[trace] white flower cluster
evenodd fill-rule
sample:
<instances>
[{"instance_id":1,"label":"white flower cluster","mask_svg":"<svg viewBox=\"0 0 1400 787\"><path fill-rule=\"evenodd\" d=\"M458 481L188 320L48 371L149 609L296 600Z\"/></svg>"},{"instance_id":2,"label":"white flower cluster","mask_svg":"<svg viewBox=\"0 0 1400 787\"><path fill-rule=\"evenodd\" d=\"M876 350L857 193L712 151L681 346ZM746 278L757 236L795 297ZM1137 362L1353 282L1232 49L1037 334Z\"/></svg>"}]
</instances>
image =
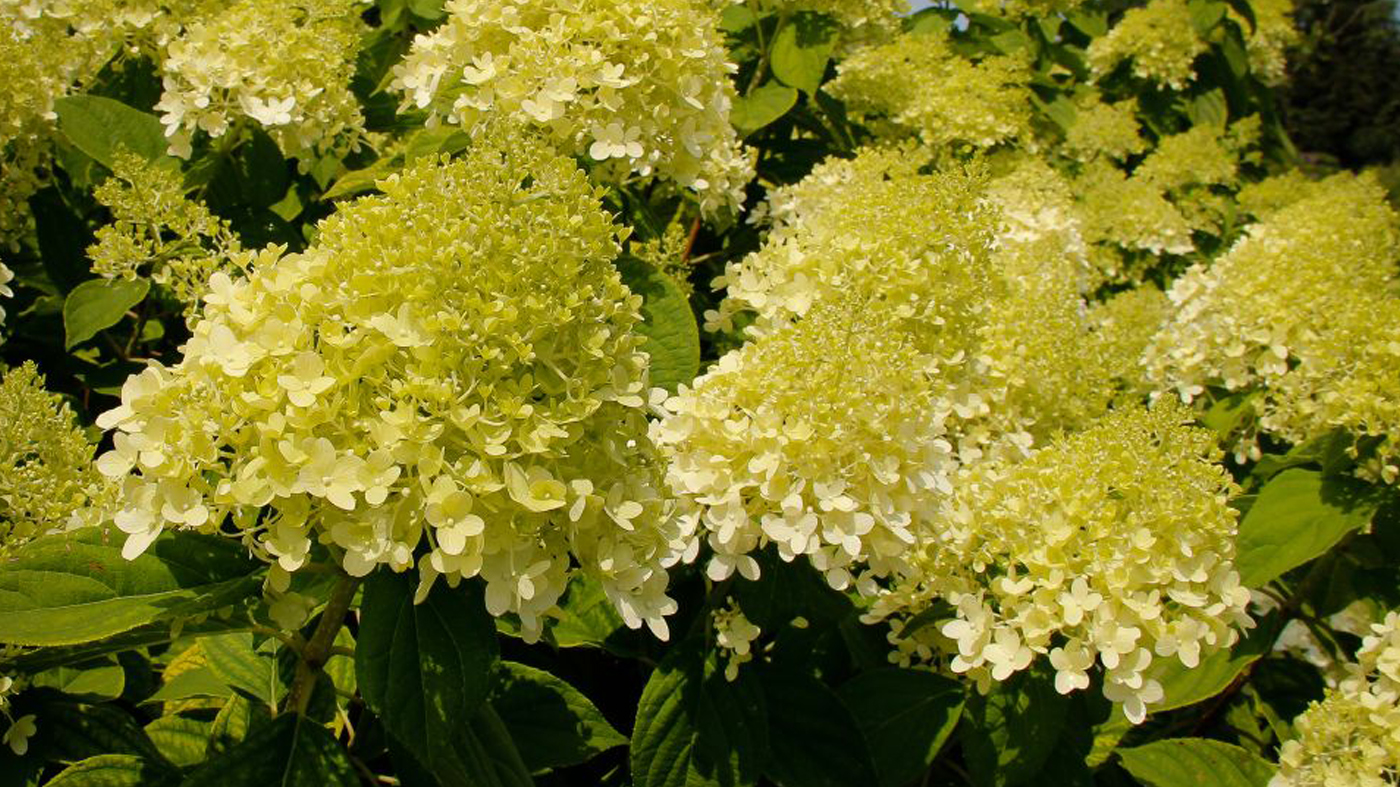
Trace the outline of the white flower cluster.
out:
<instances>
[{"instance_id":1,"label":"white flower cluster","mask_svg":"<svg viewBox=\"0 0 1400 787\"><path fill-rule=\"evenodd\" d=\"M600 195L573 163L520 129L503 129L482 136L465 157L447 164L425 160L378 184L384 195L362 198L320 224L316 245L285 257L277 247L245 255L249 276L235 281L217 272L181 361L172 367L153 365L124 384L121 405L98 418L99 426L116 429L113 448L96 462L103 473L124 483L114 522L128 536L122 554L136 556L165 528L215 529L230 517L249 545L277 562L277 572L298 570L317 541L329 546L347 573L361 577L382 564L400 572L415 565L415 548L426 541L428 552L417 564L424 593L439 575L452 583L479 575L487 581L486 604L492 614L516 613L528 638L540 634L543 616L561 598L575 562L599 581L628 624L666 635L668 567L694 551L662 492L662 469L647 438L647 360L634 333L641 301L624 287L610 261L619 252L618 230L599 203Z\"/></svg>"},{"instance_id":2,"label":"white flower cluster","mask_svg":"<svg viewBox=\"0 0 1400 787\"><path fill-rule=\"evenodd\" d=\"M731 601L728 607L714 611L712 621L715 632L715 640L724 655L725 665L724 673L726 680L732 682L737 679L740 667L753 659L753 644L761 634L761 629L746 618L736 604Z\"/></svg>"},{"instance_id":3,"label":"white flower cluster","mask_svg":"<svg viewBox=\"0 0 1400 787\"><path fill-rule=\"evenodd\" d=\"M241 123L251 121L266 129L287 156L311 156L332 148L354 146L364 125L359 105L349 86L361 37L368 29L360 19L362 0L239 0L189 22L180 37L169 44L161 66L165 89L157 106L174 156L189 157L194 134L199 130L217 139Z\"/></svg>"},{"instance_id":4,"label":"white flower cluster","mask_svg":"<svg viewBox=\"0 0 1400 787\"><path fill-rule=\"evenodd\" d=\"M1400 311L1400 298L1390 290L1396 277L1394 261L1400 254L1400 220L1385 201L1384 190L1370 178L1345 174L1295 190L1292 203L1264 210L1266 215L1230 251L1209 265L1198 264L1175 281L1168 292L1173 305L1170 321L1152 343L1146 357L1149 378L1161 389L1173 389L1188 403L1214 385L1230 391L1261 387L1267 394L1256 406L1262 427L1294 442L1306 441L1340 425L1360 434L1392 435L1400 424L1400 406L1391 394L1400 347L1389 331ZM1397 474L1393 457L1372 473L1393 482Z\"/></svg>"},{"instance_id":5,"label":"white flower cluster","mask_svg":"<svg viewBox=\"0 0 1400 787\"><path fill-rule=\"evenodd\" d=\"M631 175L664 177L696 191L704 210L738 206L754 171L728 119L735 94L729 75L733 73L711 4L702 0L503 0L449 0L444 7L450 16L441 26L416 38L404 61L394 68L391 88L404 93L403 107L428 109L430 124L445 122L473 130L492 117L509 116L543 131L567 155L586 155L605 176L618 181Z\"/></svg>"},{"instance_id":6,"label":"white flower cluster","mask_svg":"<svg viewBox=\"0 0 1400 787\"><path fill-rule=\"evenodd\" d=\"M1294 721L1296 737L1283 743L1279 752L1279 770L1268 787L1388 787L1400 781L1400 612L1391 611L1382 623L1372 625L1357 654L1357 662L1346 666L1348 675Z\"/></svg>"},{"instance_id":7,"label":"white flower cluster","mask_svg":"<svg viewBox=\"0 0 1400 787\"><path fill-rule=\"evenodd\" d=\"M28 752L29 740L37 731L36 718L34 714L27 714L16 719L11 716L9 696L19 692L19 687L14 679L0 674L0 713L9 723L5 733L0 739L0 743L10 748L16 756L23 756Z\"/></svg>"},{"instance_id":8,"label":"white flower cluster","mask_svg":"<svg viewBox=\"0 0 1400 787\"><path fill-rule=\"evenodd\" d=\"M921 539L911 559L916 569L873 605L871 617L918 612L939 597L954 605L953 617L931 629L894 628L906 659L928 659L951 650L951 670L974 677L982 687L1007 678L1045 656L1056 671L1056 689L1063 694L1090 686L1089 669L1102 666L1104 697L1122 706L1130 722L1141 723L1150 705L1163 697L1161 687L1145 673L1156 657L1176 657L1185 667L1195 667L1203 656L1234 644L1239 628L1253 625L1245 612L1250 598L1232 565L1236 512L1227 505L1235 486L1221 466L1213 433L1187 425L1191 414L1181 406L1167 401L1149 411L1134 407L1112 413L1087 429L1058 439L1020 463L983 462L960 481L934 532Z\"/></svg>"},{"instance_id":9,"label":"white flower cluster","mask_svg":"<svg viewBox=\"0 0 1400 787\"><path fill-rule=\"evenodd\" d=\"M1194 59L1208 49L1208 44L1198 36L1187 0L1150 0L1146 6L1129 9L1107 34L1092 41L1087 52L1090 69L1097 80L1111 73L1122 61L1131 60L1132 73L1137 77L1182 91L1194 78Z\"/></svg>"}]
</instances>

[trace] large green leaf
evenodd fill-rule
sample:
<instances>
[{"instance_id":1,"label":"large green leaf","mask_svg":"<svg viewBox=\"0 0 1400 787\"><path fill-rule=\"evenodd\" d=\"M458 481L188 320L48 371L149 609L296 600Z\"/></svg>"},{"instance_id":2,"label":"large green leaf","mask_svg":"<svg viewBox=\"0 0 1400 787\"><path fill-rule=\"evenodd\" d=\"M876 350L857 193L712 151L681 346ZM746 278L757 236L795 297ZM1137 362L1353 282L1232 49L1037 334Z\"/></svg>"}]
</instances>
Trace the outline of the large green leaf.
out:
<instances>
[{"instance_id":1,"label":"large green leaf","mask_svg":"<svg viewBox=\"0 0 1400 787\"><path fill-rule=\"evenodd\" d=\"M748 134L765 127L778 120L796 105L799 95L799 90L774 82L768 82L745 96L740 96L735 100L730 116L731 123L741 132Z\"/></svg>"},{"instance_id":2,"label":"large green leaf","mask_svg":"<svg viewBox=\"0 0 1400 787\"><path fill-rule=\"evenodd\" d=\"M978 787L1012 787L1016 785L1035 784L1035 778L1059 741L1070 706L1070 699L1057 693L1051 681L1044 674L1023 672L997 685L985 696L974 694L969 697L960 729L960 737L968 769Z\"/></svg>"},{"instance_id":3,"label":"large green leaf","mask_svg":"<svg viewBox=\"0 0 1400 787\"><path fill-rule=\"evenodd\" d=\"M768 712L770 754L766 771L767 776L783 787L848 787L852 785L877 785L876 768L856 720L838 695L816 678L791 670L767 668L759 676Z\"/></svg>"},{"instance_id":4,"label":"large green leaf","mask_svg":"<svg viewBox=\"0 0 1400 787\"><path fill-rule=\"evenodd\" d=\"M76 698L94 702L113 700L121 696L125 686L125 672L121 666L112 662L76 667L59 667L34 675L30 681L31 686L43 686L50 687Z\"/></svg>"},{"instance_id":5,"label":"large green leaf","mask_svg":"<svg viewBox=\"0 0 1400 787\"><path fill-rule=\"evenodd\" d=\"M526 766L533 771L579 764L608 749L627 744L627 739L611 726L592 702L573 686L547 672L511 661L502 661L498 665L490 703L516 745Z\"/></svg>"},{"instance_id":6,"label":"large green leaf","mask_svg":"<svg viewBox=\"0 0 1400 787\"><path fill-rule=\"evenodd\" d=\"M130 561L123 559L119 543L106 543L107 535L96 528L73 534L48 536L27 544L14 559L0 565L0 643L30 646L68 645L94 641L158 621L210 611L256 592L260 581L252 574L258 565L248 558L242 545L228 539L191 532L174 532L161 535L143 554Z\"/></svg>"},{"instance_id":7,"label":"large green leaf","mask_svg":"<svg viewBox=\"0 0 1400 787\"><path fill-rule=\"evenodd\" d=\"M111 169L117 152L124 149L153 161L167 162L175 166L176 160L167 156L167 143L162 125L156 116L130 107L114 99L91 95L76 95L57 99L54 103L61 131L81 151Z\"/></svg>"},{"instance_id":8,"label":"large green leaf","mask_svg":"<svg viewBox=\"0 0 1400 787\"><path fill-rule=\"evenodd\" d=\"M145 726L145 732L165 759L179 766L184 767L196 765L205 759L210 728L210 722L176 714L161 716Z\"/></svg>"},{"instance_id":9,"label":"large green leaf","mask_svg":"<svg viewBox=\"0 0 1400 787\"><path fill-rule=\"evenodd\" d=\"M486 611L477 582L469 582L455 589L439 582L422 603L413 604L417 576L379 571L366 580L361 607L361 625L356 648L356 674L361 694L388 731L428 768L438 773L452 764L444 759L454 748L454 735L485 703L498 650L493 620Z\"/></svg>"},{"instance_id":10,"label":"large green leaf","mask_svg":"<svg viewBox=\"0 0 1400 787\"><path fill-rule=\"evenodd\" d=\"M676 645L653 672L639 701L631 744L630 761L634 787L735 787L756 784L768 750L766 710L761 692L750 683L750 675L742 673L736 682L726 682L712 654L707 655L698 642L693 640Z\"/></svg>"},{"instance_id":11,"label":"large green leaf","mask_svg":"<svg viewBox=\"0 0 1400 787\"><path fill-rule=\"evenodd\" d=\"M138 756L122 754L109 754L92 757L75 763L64 770L46 784L52 787L172 787L181 783L179 773L166 765L155 764Z\"/></svg>"},{"instance_id":12,"label":"large green leaf","mask_svg":"<svg viewBox=\"0 0 1400 787\"><path fill-rule=\"evenodd\" d=\"M233 694L226 702L210 725L208 739L206 745L206 756L212 757L226 753L243 741L253 729L269 721L270 717L268 708L241 695Z\"/></svg>"},{"instance_id":13,"label":"large green leaf","mask_svg":"<svg viewBox=\"0 0 1400 787\"><path fill-rule=\"evenodd\" d=\"M779 30L773 42L770 54L770 63L774 76L786 85L799 89L812 96L819 89L836 42L839 27L828 17L810 13L799 13Z\"/></svg>"},{"instance_id":14,"label":"large green leaf","mask_svg":"<svg viewBox=\"0 0 1400 787\"><path fill-rule=\"evenodd\" d=\"M1266 787L1274 772L1274 767L1259 757L1237 746L1209 739L1186 738L1162 740L1129 749L1120 749L1118 753L1123 768L1148 787Z\"/></svg>"},{"instance_id":15,"label":"large green leaf","mask_svg":"<svg viewBox=\"0 0 1400 787\"><path fill-rule=\"evenodd\" d=\"M692 382L698 373L700 357L699 334L695 318L685 294L667 274L636 258L622 257L615 262L624 282L633 292L643 296L642 316L644 321L635 330L646 338L643 348L650 356L650 379L652 384L674 392L679 384Z\"/></svg>"},{"instance_id":16,"label":"large green leaf","mask_svg":"<svg viewBox=\"0 0 1400 787\"><path fill-rule=\"evenodd\" d=\"M208 668L229 687L258 699L270 706L275 705L280 694L276 661L270 653L255 648L252 633L240 632L207 637L200 640L200 646L206 656Z\"/></svg>"},{"instance_id":17,"label":"large green leaf","mask_svg":"<svg viewBox=\"0 0 1400 787\"><path fill-rule=\"evenodd\" d=\"M488 702L459 727L449 748L439 753L431 771L396 739L389 737L388 746L397 774L406 787L533 787L534 783L504 723Z\"/></svg>"},{"instance_id":18,"label":"large green leaf","mask_svg":"<svg viewBox=\"0 0 1400 787\"><path fill-rule=\"evenodd\" d=\"M566 594L560 603L558 613L550 619L548 632L554 643L561 648L587 646L603 648L622 655L630 654L632 650L623 645L630 631L605 594L601 583L581 572L571 576Z\"/></svg>"},{"instance_id":19,"label":"large green leaf","mask_svg":"<svg viewBox=\"0 0 1400 787\"><path fill-rule=\"evenodd\" d=\"M1288 571L1323 554L1347 534L1366 526L1382 500L1373 487L1350 478L1330 476L1309 469L1293 468L1279 473L1266 484L1239 526L1235 563L1245 587L1259 587Z\"/></svg>"},{"instance_id":20,"label":"large green leaf","mask_svg":"<svg viewBox=\"0 0 1400 787\"><path fill-rule=\"evenodd\" d=\"M123 754L139 757L152 764L163 764L163 758L158 749L131 714L112 704L89 705L50 701L38 709L39 727L35 742L48 751L52 760L75 761L106 754Z\"/></svg>"},{"instance_id":21,"label":"large green leaf","mask_svg":"<svg viewBox=\"0 0 1400 787\"><path fill-rule=\"evenodd\" d=\"M107 279L100 278L83 281L69 292L63 303L63 317L66 350L95 336L101 331L118 323L127 312L145 298L150 288L150 282L145 279Z\"/></svg>"},{"instance_id":22,"label":"large green leaf","mask_svg":"<svg viewBox=\"0 0 1400 787\"><path fill-rule=\"evenodd\" d=\"M911 782L928 768L958 723L964 705L965 693L962 683L928 672L890 667L861 673L840 687L839 694L853 714L872 755L880 784L884 787L897 787Z\"/></svg>"},{"instance_id":23,"label":"large green leaf","mask_svg":"<svg viewBox=\"0 0 1400 787\"><path fill-rule=\"evenodd\" d=\"M360 781L344 747L321 724L289 712L256 729L241 743L222 756L210 760L188 775L180 787L358 787Z\"/></svg>"}]
</instances>

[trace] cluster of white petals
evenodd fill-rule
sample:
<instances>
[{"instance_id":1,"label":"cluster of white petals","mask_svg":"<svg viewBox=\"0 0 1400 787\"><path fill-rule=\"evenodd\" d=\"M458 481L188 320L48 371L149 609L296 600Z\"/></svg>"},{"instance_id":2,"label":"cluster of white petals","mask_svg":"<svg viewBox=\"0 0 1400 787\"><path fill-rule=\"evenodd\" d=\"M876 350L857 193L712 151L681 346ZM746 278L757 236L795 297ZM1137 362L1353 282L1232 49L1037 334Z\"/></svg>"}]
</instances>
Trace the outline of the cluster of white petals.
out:
<instances>
[{"instance_id":1,"label":"cluster of white petals","mask_svg":"<svg viewBox=\"0 0 1400 787\"><path fill-rule=\"evenodd\" d=\"M714 8L704 0L449 0L445 7L449 17L441 26L416 38L404 60L393 69L392 89L403 93L403 108L427 109L429 125L443 121L475 131L493 117L508 116L539 129L567 154L586 156L610 179L657 175L696 191L704 210L738 206L754 171L728 118L736 94L730 76L736 68L729 63Z\"/></svg>"},{"instance_id":2,"label":"cluster of white petals","mask_svg":"<svg viewBox=\"0 0 1400 787\"><path fill-rule=\"evenodd\" d=\"M1356 662L1346 665L1347 675L1336 687L1328 689L1322 701L1312 703L1293 723L1297 736L1283 743L1279 752L1279 769L1268 787L1388 787L1400 781L1400 612L1391 611L1379 624L1373 624L1356 655Z\"/></svg>"},{"instance_id":3,"label":"cluster of white petals","mask_svg":"<svg viewBox=\"0 0 1400 787\"><path fill-rule=\"evenodd\" d=\"M103 473L124 483L114 523L126 534L125 556L140 554L164 528L214 530L230 519L251 547L277 562L277 571L293 571L305 564L315 541L327 546L346 571L359 577L384 564L397 572L411 568L421 544L422 593L440 576L452 583L481 575L491 614L516 613L527 636L536 636L576 565L597 579L629 625L666 635L668 568L694 547L663 495L662 468L647 437L648 362L634 333L641 299L625 289L612 265L619 233L580 169L526 132L507 129L483 135L464 158L446 164L426 159L378 184L383 194L361 199L321 223L315 244L304 253L284 255L278 247L244 255L249 276L236 280L217 272L179 364L155 365L126 381L120 406L100 416L99 426L116 429L113 448L96 462Z\"/></svg>"}]
</instances>

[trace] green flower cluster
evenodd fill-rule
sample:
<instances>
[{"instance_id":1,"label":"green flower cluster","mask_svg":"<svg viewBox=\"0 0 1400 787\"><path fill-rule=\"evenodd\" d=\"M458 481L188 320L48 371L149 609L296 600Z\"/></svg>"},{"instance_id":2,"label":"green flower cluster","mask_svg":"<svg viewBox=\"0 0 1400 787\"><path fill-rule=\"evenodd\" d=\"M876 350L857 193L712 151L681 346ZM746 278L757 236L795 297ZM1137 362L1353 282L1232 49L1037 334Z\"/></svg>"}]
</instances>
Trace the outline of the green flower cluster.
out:
<instances>
[{"instance_id":1,"label":"green flower cluster","mask_svg":"<svg viewBox=\"0 0 1400 787\"><path fill-rule=\"evenodd\" d=\"M1312 703L1294 722L1296 737L1284 742L1279 752L1279 770L1268 787L1387 787L1400 781L1400 613L1391 611L1382 623L1372 625L1370 635L1364 638L1355 663L1347 665L1347 675L1336 687L1328 689L1322 701Z\"/></svg>"},{"instance_id":2,"label":"green flower cluster","mask_svg":"<svg viewBox=\"0 0 1400 787\"><path fill-rule=\"evenodd\" d=\"M242 246L226 220L215 217L203 204L187 198L179 170L154 164L140 156L125 152L117 154L112 176L94 190L94 198L112 212L113 222L97 230L97 242L87 250L94 272L108 278L135 278L138 274L150 276L186 305L186 316L194 314L207 291L212 273L232 268L230 259L239 255Z\"/></svg>"},{"instance_id":3,"label":"green flower cluster","mask_svg":"<svg viewBox=\"0 0 1400 787\"><path fill-rule=\"evenodd\" d=\"M1394 292L1395 260L1400 254L1400 219L1387 204L1383 190L1373 179L1345 174L1294 190L1291 204L1277 205L1285 196L1255 191L1263 218L1230 251L1212 263L1193 266L1167 291L1173 305L1169 322L1153 342L1145 358L1149 377L1159 388L1175 390L1188 403L1214 385L1233 391L1255 388L1265 391L1255 405L1261 427L1297 444L1341 426L1359 435L1389 435L1400 429L1400 408L1394 400L1400 346L1391 331L1400 312L1400 296ZM1374 467L1363 468L1367 474L1393 483L1398 473L1395 447L1387 440Z\"/></svg>"},{"instance_id":4,"label":"green flower cluster","mask_svg":"<svg viewBox=\"0 0 1400 787\"><path fill-rule=\"evenodd\" d=\"M35 536L93 523L98 507L104 504L109 491L107 481L93 468L92 460L95 448L82 433L67 403L44 388L44 380L31 361L7 371L0 383L0 557Z\"/></svg>"},{"instance_id":5,"label":"green flower cluster","mask_svg":"<svg viewBox=\"0 0 1400 787\"><path fill-rule=\"evenodd\" d=\"M981 463L960 481L935 530L920 540L910 560L915 569L872 606L872 619L903 611L915 615L936 599L946 599L956 611L935 629L895 626L895 640L910 659L947 658L952 671L972 676L981 686L1007 678L1045 656L1056 672L1056 687L1062 694L1089 687L1088 669L1102 665L1104 696L1121 705L1130 722L1141 723L1149 705L1162 699L1161 686L1144 674L1155 658L1175 656L1184 666L1195 667L1203 656L1234 644L1239 628L1253 625L1245 612L1250 597L1232 566L1236 513L1227 503L1235 485L1220 465L1214 434L1188 425L1190 412L1168 401L1149 410L1133 406L1110 414L1085 430L1058 438L1020 463Z\"/></svg>"},{"instance_id":6,"label":"green flower cluster","mask_svg":"<svg viewBox=\"0 0 1400 787\"><path fill-rule=\"evenodd\" d=\"M363 129L363 116L349 86L361 37L368 30L360 18L362 0L240 0L189 20L180 37L169 43L161 66L165 89L157 105L174 156L189 157L194 134L200 130L217 139L241 123L253 121L268 132L287 156L313 156L332 149L347 149L355 145Z\"/></svg>"},{"instance_id":7,"label":"green flower cluster","mask_svg":"<svg viewBox=\"0 0 1400 787\"><path fill-rule=\"evenodd\" d=\"M424 160L379 183L382 195L362 198L321 223L316 243L304 253L285 255L276 246L247 256L249 275L238 280L217 272L181 361L172 367L154 365L125 383L121 405L99 417L99 426L115 428L114 449L98 458L101 471L124 484L114 522L127 536L124 555L139 555L164 528L216 529L230 517L250 546L290 572L304 565L315 541L328 546L349 574L363 576L382 563L399 572L412 567L420 544L428 551L417 563L425 593L435 579L485 578L491 614L517 613L527 637L539 636L543 615L562 596L574 563L597 578L628 624L666 635L668 566L683 558L691 542L662 493L662 469L647 438L647 360L634 333L640 302L621 282L610 261L619 251L619 232L581 171L522 130L484 132L465 158L447 163Z\"/></svg>"},{"instance_id":8,"label":"green flower cluster","mask_svg":"<svg viewBox=\"0 0 1400 787\"><path fill-rule=\"evenodd\" d=\"M492 117L507 116L538 129L568 155L587 156L606 179L660 176L695 191L705 211L738 206L754 170L728 119L736 95L729 76L734 70L718 31L716 10L705 0L624 0L448 0L446 21L434 30L419 36L402 62L394 67L391 88L404 93L403 108L428 109L430 125L443 121L475 132Z\"/></svg>"},{"instance_id":9,"label":"green flower cluster","mask_svg":"<svg viewBox=\"0 0 1400 787\"><path fill-rule=\"evenodd\" d=\"M888 137L914 135L931 147L962 144L985 148L1028 135L1030 124L1029 62L1018 56L988 56L974 62L954 52L947 32L936 28L926 32L902 34L893 40L858 49L838 64L838 76L823 88L844 102L854 117Z\"/></svg>"}]
</instances>

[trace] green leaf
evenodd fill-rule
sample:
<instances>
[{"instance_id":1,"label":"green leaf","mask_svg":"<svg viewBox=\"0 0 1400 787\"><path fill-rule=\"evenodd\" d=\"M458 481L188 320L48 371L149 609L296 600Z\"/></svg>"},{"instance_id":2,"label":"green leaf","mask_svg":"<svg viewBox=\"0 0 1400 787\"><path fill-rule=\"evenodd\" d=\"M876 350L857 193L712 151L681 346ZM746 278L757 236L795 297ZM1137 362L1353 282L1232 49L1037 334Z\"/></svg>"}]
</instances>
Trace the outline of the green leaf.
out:
<instances>
[{"instance_id":1,"label":"green leaf","mask_svg":"<svg viewBox=\"0 0 1400 787\"><path fill-rule=\"evenodd\" d=\"M96 238L82 217L67 203L59 190L51 186L38 191L30 199L31 212L34 216L36 235L44 268L55 285L65 294L92 276L91 263L86 254L86 249Z\"/></svg>"},{"instance_id":2,"label":"green leaf","mask_svg":"<svg viewBox=\"0 0 1400 787\"><path fill-rule=\"evenodd\" d=\"M252 132L251 137L229 154L218 159L205 196L211 208L223 212L228 208L241 205L256 208L268 208L284 198L291 182L288 165L275 141L265 132L259 129Z\"/></svg>"},{"instance_id":3,"label":"green leaf","mask_svg":"<svg viewBox=\"0 0 1400 787\"><path fill-rule=\"evenodd\" d=\"M698 373L700 358L699 331L687 297L669 276L643 261L630 257L621 257L615 262L623 281L633 292L642 296L642 322L634 329L646 339L642 349L650 355L650 383L674 392L679 385L691 383Z\"/></svg>"},{"instance_id":4,"label":"green leaf","mask_svg":"<svg viewBox=\"0 0 1400 787\"><path fill-rule=\"evenodd\" d=\"M271 719L268 708L237 694L233 694L219 711L209 728L209 734L206 746L206 756L213 757L226 753L244 740L252 729L265 723Z\"/></svg>"},{"instance_id":5,"label":"green leaf","mask_svg":"<svg viewBox=\"0 0 1400 787\"><path fill-rule=\"evenodd\" d=\"M443 18L447 15L444 9L444 0L408 0L407 7L415 15L427 21L432 22Z\"/></svg>"},{"instance_id":6,"label":"green leaf","mask_svg":"<svg viewBox=\"0 0 1400 787\"><path fill-rule=\"evenodd\" d=\"M150 288L150 281L140 278L132 280L99 278L85 281L77 285L67 296L63 304L63 317L66 351L93 337L99 332L118 323L127 312L144 299Z\"/></svg>"},{"instance_id":7,"label":"green leaf","mask_svg":"<svg viewBox=\"0 0 1400 787\"><path fill-rule=\"evenodd\" d=\"M869 747L881 787L897 787L913 781L928 768L955 728L963 710L965 692L962 683L928 672L890 667L861 673L840 687L839 695L851 711Z\"/></svg>"},{"instance_id":8,"label":"green leaf","mask_svg":"<svg viewBox=\"0 0 1400 787\"><path fill-rule=\"evenodd\" d=\"M773 42L770 54L770 63L774 76L783 83L812 95L819 89L836 42L838 27L829 17L810 13L799 13L779 30Z\"/></svg>"},{"instance_id":9,"label":"green leaf","mask_svg":"<svg viewBox=\"0 0 1400 787\"><path fill-rule=\"evenodd\" d=\"M1350 478L1325 476L1317 471L1294 468L1281 472L1266 484L1239 526L1235 564L1245 587L1256 588L1323 554L1346 535L1363 527L1368 523L1382 500L1373 487Z\"/></svg>"},{"instance_id":10,"label":"green leaf","mask_svg":"<svg viewBox=\"0 0 1400 787\"><path fill-rule=\"evenodd\" d=\"M733 787L756 784L768 748L765 704L761 692L751 684L749 675L742 673L736 682L727 682L717 666L713 654L707 655L694 640L678 644L654 670L644 689L639 703L631 742L630 763L634 787Z\"/></svg>"},{"instance_id":11,"label":"green leaf","mask_svg":"<svg viewBox=\"0 0 1400 787\"><path fill-rule=\"evenodd\" d=\"M154 764L162 764L163 757L145 732L136 722L131 714L113 705L84 705L62 702L46 703L37 714L39 721L39 735L47 738L43 743L54 760L75 761L106 754L122 754L136 756Z\"/></svg>"},{"instance_id":12,"label":"green leaf","mask_svg":"<svg viewBox=\"0 0 1400 787\"><path fill-rule=\"evenodd\" d=\"M245 740L222 756L210 760L187 776L181 787L357 787L360 781L346 751L330 732L317 723L296 714L284 714L252 732Z\"/></svg>"},{"instance_id":13,"label":"green leaf","mask_svg":"<svg viewBox=\"0 0 1400 787\"><path fill-rule=\"evenodd\" d=\"M407 787L533 787L533 781L507 729L490 704L485 704L465 724L459 725L450 747L437 754L435 766L431 772L392 735L388 746L396 771Z\"/></svg>"},{"instance_id":14,"label":"green leaf","mask_svg":"<svg viewBox=\"0 0 1400 787\"><path fill-rule=\"evenodd\" d=\"M486 700L498 651L494 624L484 605L478 583L472 581L454 589L439 582L421 604L413 604L417 576L380 571L366 579L361 607L361 625L356 648L356 675L363 698L388 729L420 761L437 772L444 756L453 749L453 738L463 719L471 718Z\"/></svg>"},{"instance_id":15,"label":"green leaf","mask_svg":"<svg viewBox=\"0 0 1400 787\"><path fill-rule=\"evenodd\" d=\"M1213 787L1266 787L1274 772L1274 767L1259 757L1237 746L1213 740L1194 738L1162 740L1118 752L1123 768L1148 787L1190 787L1209 785Z\"/></svg>"},{"instance_id":16,"label":"green leaf","mask_svg":"<svg viewBox=\"0 0 1400 787\"><path fill-rule=\"evenodd\" d=\"M1023 672L997 685L985 696L974 694L968 698L960 734L967 767L979 787L1008 787L1035 782L1035 777L1056 746L1069 711L1069 699L1057 693L1050 679L1043 674Z\"/></svg>"},{"instance_id":17,"label":"green leaf","mask_svg":"<svg viewBox=\"0 0 1400 787\"><path fill-rule=\"evenodd\" d=\"M1206 37L1212 29L1223 20L1228 10L1228 6L1219 0L1192 0L1187 4L1194 27L1199 36Z\"/></svg>"},{"instance_id":18,"label":"green leaf","mask_svg":"<svg viewBox=\"0 0 1400 787\"><path fill-rule=\"evenodd\" d=\"M178 766L184 767L196 765L205 759L210 727L210 722L179 715L166 715L158 718L146 725L145 731L160 753L168 760Z\"/></svg>"},{"instance_id":19,"label":"green leaf","mask_svg":"<svg viewBox=\"0 0 1400 787\"><path fill-rule=\"evenodd\" d=\"M761 129L778 120L796 105L799 95L798 89L772 82L759 87L746 96L740 96L735 100L730 116L731 122L735 128L746 135Z\"/></svg>"},{"instance_id":20,"label":"green leaf","mask_svg":"<svg viewBox=\"0 0 1400 787\"><path fill-rule=\"evenodd\" d=\"M158 690L144 701L149 703L178 701L194 698L218 698L228 696L230 688L228 683L213 670L206 667L202 667L182 672L166 681Z\"/></svg>"},{"instance_id":21,"label":"green leaf","mask_svg":"<svg viewBox=\"0 0 1400 787\"><path fill-rule=\"evenodd\" d=\"M206 656L208 668L230 688L244 692L270 706L275 704L280 693L277 681L277 666L275 660L270 654L255 650L252 633L243 632L226 634L200 639L200 646Z\"/></svg>"},{"instance_id":22,"label":"green leaf","mask_svg":"<svg viewBox=\"0 0 1400 787\"><path fill-rule=\"evenodd\" d=\"M61 131L81 151L112 170L117 152L124 149L153 161L166 162L171 166L178 166L177 161L167 155L167 143L161 123L155 115L137 110L113 99L91 95L76 95L57 99L54 103Z\"/></svg>"},{"instance_id":23,"label":"green leaf","mask_svg":"<svg viewBox=\"0 0 1400 787\"><path fill-rule=\"evenodd\" d=\"M47 783L48 787L173 787L181 782L179 772L162 765L154 764L140 757L122 754L107 754L89 758L71 765Z\"/></svg>"},{"instance_id":24,"label":"green leaf","mask_svg":"<svg viewBox=\"0 0 1400 787\"><path fill-rule=\"evenodd\" d=\"M122 667L116 664L109 663L85 668L71 667L59 667L34 675L31 679L31 685L51 687L71 696L89 701L99 702L116 699L121 696L125 686L125 672Z\"/></svg>"},{"instance_id":25,"label":"green leaf","mask_svg":"<svg viewBox=\"0 0 1400 787\"><path fill-rule=\"evenodd\" d=\"M591 701L573 686L547 672L514 662L502 661L497 666L495 687L492 693L490 703L516 745L527 768L533 772L583 763L602 752L627 743L627 739L615 730Z\"/></svg>"},{"instance_id":26,"label":"green leaf","mask_svg":"<svg viewBox=\"0 0 1400 787\"><path fill-rule=\"evenodd\" d=\"M247 557L244 548L234 540L191 532L166 532L132 562L122 558L120 545L103 543L107 536L100 528L78 533L43 537L23 547L13 559L0 566L0 643L30 646L49 646L77 644L101 639L153 622L211 611L257 591L256 564Z\"/></svg>"},{"instance_id":27,"label":"green leaf","mask_svg":"<svg viewBox=\"0 0 1400 787\"><path fill-rule=\"evenodd\" d=\"M791 670L764 669L759 677L768 711L770 752L766 775L783 787L843 787L879 784L874 763L856 720L838 695L816 678Z\"/></svg>"}]
</instances>

